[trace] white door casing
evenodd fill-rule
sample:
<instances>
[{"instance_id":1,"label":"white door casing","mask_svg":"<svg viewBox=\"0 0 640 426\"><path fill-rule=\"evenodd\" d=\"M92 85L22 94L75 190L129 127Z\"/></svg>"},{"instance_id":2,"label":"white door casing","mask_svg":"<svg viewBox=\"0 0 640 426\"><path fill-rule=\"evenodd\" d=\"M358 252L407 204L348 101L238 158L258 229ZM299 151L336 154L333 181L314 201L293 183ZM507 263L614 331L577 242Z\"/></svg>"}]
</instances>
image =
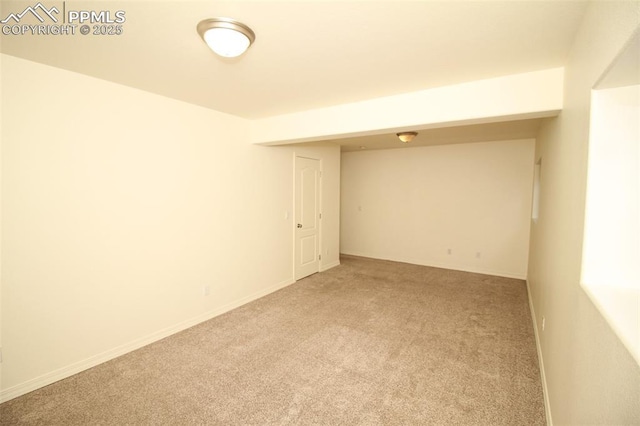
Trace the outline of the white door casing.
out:
<instances>
[{"instance_id":1,"label":"white door casing","mask_svg":"<svg viewBox=\"0 0 640 426\"><path fill-rule=\"evenodd\" d=\"M295 156L295 205L294 224L295 228L294 249L294 277L298 280L319 271L320 237L320 160Z\"/></svg>"}]
</instances>

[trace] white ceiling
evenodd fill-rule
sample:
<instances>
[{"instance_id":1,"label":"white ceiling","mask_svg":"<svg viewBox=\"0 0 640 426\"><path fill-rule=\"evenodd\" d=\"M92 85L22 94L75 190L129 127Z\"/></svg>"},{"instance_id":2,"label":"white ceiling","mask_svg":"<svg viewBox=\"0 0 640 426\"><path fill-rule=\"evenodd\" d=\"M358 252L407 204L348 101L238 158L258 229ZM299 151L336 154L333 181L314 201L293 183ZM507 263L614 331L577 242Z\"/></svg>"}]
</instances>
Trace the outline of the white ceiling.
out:
<instances>
[{"instance_id":1,"label":"white ceiling","mask_svg":"<svg viewBox=\"0 0 640 426\"><path fill-rule=\"evenodd\" d=\"M1 48L4 53L97 77L227 113L253 119L426 89L456 83L562 66L587 3L580 1L395 1L66 1L67 9L126 11L124 33L119 36L2 36ZM196 33L196 24L203 19L222 16L231 17L250 26L256 33L256 41L246 54L234 60L222 59L211 52ZM20 11L33 2L15 2L2 0L1 16ZM63 2L42 0L47 7Z\"/></svg>"}]
</instances>

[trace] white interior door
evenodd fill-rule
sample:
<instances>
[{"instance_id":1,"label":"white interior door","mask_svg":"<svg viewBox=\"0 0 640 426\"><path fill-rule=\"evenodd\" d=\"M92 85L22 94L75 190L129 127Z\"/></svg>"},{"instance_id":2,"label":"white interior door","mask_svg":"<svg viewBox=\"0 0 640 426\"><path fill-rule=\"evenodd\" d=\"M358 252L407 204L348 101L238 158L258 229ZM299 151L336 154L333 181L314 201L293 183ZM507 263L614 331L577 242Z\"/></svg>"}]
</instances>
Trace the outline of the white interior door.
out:
<instances>
[{"instance_id":1,"label":"white interior door","mask_svg":"<svg viewBox=\"0 0 640 426\"><path fill-rule=\"evenodd\" d=\"M302 157L295 157L295 214L294 218L295 234L295 268L295 280L300 279L319 271L319 254L320 196L320 160Z\"/></svg>"}]
</instances>

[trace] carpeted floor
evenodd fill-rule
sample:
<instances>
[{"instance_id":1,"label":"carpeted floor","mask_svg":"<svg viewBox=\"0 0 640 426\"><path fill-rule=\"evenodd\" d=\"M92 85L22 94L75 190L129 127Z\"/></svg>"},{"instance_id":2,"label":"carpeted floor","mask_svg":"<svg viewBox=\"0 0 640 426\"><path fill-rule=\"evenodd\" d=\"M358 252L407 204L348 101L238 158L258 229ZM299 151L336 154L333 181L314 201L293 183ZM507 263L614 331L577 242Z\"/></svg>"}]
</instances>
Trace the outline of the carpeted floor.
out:
<instances>
[{"instance_id":1,"label":"carpeted floor","mask_svg":"<svg viewBox=\"0 0 640 426\"><path fill-rule=\"evenodd\" d=\"M99 425L194 425L545 425L543 398L525 282L518 280L363 258L344 256L341 266L302 280L282 290L185 331L84 372L0 405L0 424Z\"/></svg>"}]
</instances>

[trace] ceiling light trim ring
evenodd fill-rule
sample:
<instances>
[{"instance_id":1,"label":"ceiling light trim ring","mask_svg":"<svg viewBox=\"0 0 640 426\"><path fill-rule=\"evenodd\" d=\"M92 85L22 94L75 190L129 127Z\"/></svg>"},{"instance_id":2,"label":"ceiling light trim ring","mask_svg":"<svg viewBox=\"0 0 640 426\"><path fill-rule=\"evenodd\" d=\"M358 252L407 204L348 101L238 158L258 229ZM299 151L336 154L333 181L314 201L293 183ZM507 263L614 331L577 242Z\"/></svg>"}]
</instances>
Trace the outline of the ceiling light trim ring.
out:
<instances>
[{"instance_id":1,"label":"ceiling light trim ring","mask_svg":"<svg viewBox=\"0 0 640 426\"><path fill-rule=\"evenodd\" d=\"M396 135L400 140L400 141L404 143L408 143L412 141L418 134L417 132L399 132L401 133L396 133Z\"/></svg>"},{"instance_id":2,"label":"ceiling light trim ring","mask_svg":"<svg viewBox=\"0 0 640 426\"><path fill-rule=\"evenodd\" d=\"M247 38L248 42L247 48L235 56L239 56L254 43L256 38L255 34L251 28L245 24L230 18L222 17L224 18L214 18L206 19L198 23L197 27L197 31L201 38L209 45L212 50L217 51L209 43L206 36L207 32L211 30L220 29L236 31L237 33L241 34Z\"/></svg>"}]
</instances>

